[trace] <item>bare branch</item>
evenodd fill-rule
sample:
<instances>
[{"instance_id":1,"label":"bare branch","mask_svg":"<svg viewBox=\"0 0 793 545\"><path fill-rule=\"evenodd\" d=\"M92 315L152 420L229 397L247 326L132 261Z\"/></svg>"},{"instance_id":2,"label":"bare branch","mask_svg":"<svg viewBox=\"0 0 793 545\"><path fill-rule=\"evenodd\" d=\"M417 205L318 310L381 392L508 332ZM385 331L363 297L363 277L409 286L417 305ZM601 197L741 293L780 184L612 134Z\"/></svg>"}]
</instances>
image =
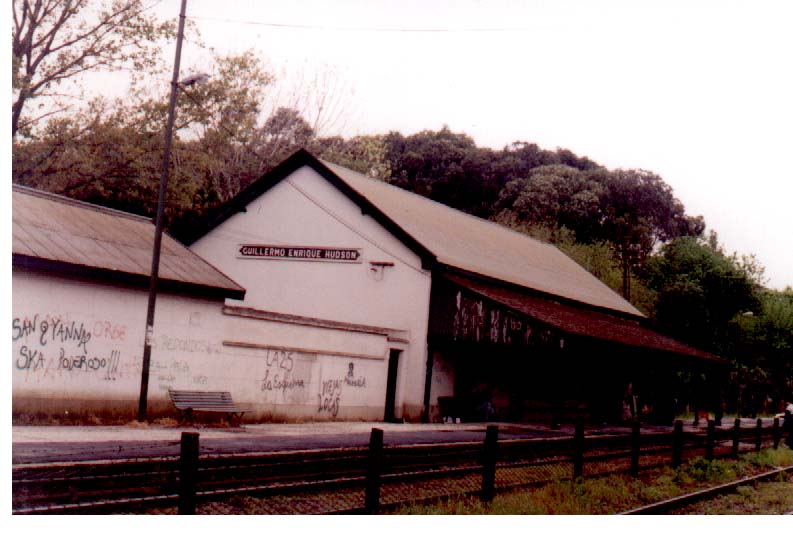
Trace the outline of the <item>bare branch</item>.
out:
<instances>
[{"instance_id":1,"label":"bare branch","mask_svg":"<svg viewBox=\"0 0 793 545\"><path fill-rule=\"evenodd\" d=\"M55 110L47 112L35 118L29 119L20 120L19 124L19 128L21 129L31 125L47 117L69 110L70 108L69 106L65 106Z\"/></svg>"},{"instance_id":2,"label":"bare branch","mask_svg":"<svg viewBox=\"0 0 793 545\"><path fill-rule=\"evenodd\" d=\"M33 4L28 0L18 0L13 3L14 24L12 28L13 77L15 98L12 102L12 136L18 131L21 114L27 102L40 96L41 91L92 70L103 68L115 69L125 65L138 68L155 66L159 57L151 53L158 49L157 39L169 35L169 25L159 23L151 16L142 14L150 8L142 8L140 0L93 2L86 0L38 0Z\"/></svg>"}]
</instances>

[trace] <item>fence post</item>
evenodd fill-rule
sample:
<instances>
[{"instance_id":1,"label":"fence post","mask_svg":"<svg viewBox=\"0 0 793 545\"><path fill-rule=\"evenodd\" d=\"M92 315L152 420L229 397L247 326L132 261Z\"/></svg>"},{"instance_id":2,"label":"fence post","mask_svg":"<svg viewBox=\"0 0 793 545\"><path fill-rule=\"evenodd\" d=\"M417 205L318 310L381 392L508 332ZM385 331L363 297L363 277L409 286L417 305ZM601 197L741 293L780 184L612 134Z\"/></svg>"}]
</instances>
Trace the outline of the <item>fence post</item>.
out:
<instances>
[{"instance_id":1,"label":"fence post","mask_svg":"<svg viewBox=\"0 0 793 545\"><path fill-rule=\"evenodd\" d=\"M495 479L498 443L498 426L494 425L488 425L486 431L482 464L482 487L480 496L483 502L488 502L492 501L495 495Z\"/></svg>"},{"instance_id":2,"label":"fence post","mask_svg":"<svg viewBox=\"0 0 793 545\"><path fill-rule=\"evenodd\" d=\"M575 432L573 446L573 479L583 476L584 437L584 420L580 416L576 421Z\"/></svg>"},{"instance_id":3,"label":"fence post","mask_svg":"<svg viewBox=\"0 0 793 545\"><path fill-rule=\"evenodd\" d=\"M739 453L740 433L740 428L741 424L740 421L740 417L736 416L734 425L733 430L733 437L731 454L733 458L737 458Z\"/></svg>"},{"instance_id":4,"label":"fence post","mask_svg":"<svg viewBox=\"0 0 793 545\"><path fill-rule=\"evenodd\" d=\"M179 493L178 514L183 515L194 515L196 512L196 485L198 470L199 438L199 434L194 432L183 432L181 436L181 441L179 465Z\"/></svg>"},{"instance_id":5,"label":"fence post","mask_svg":"<svg viewBox=\"0 0 793 545\"><path fill-rule=\"evenodd\" d=\"M638 477L639 473L640 440L640 422L634 421L632 427L631 450L631 465L630 472L632 477Z\"/></svg>"},{"instance_id":6,"label":"fence post","mask_svg":"<svg viewBox=\"0 0 793 545\"><path fill-rule=\"evenodd\" d=\"M760 451L762 447L762 434L763 430L762 425L762 418L757 418L756 422L755 451Z\"/></svg>"},{"instance_id":7,"label":"fence post","mask_svg":"<svg viewBox=\"0 0 793 545\"><path fill-rule=\"evenodd\" d=\"M780 422L778 417L775 417L773 423L773 445L774 449L778 449L781 438L780 429Z\"/></svg>"},{"instance_id":8,"label":"fence post","mask_svg":"<svg viewBox=\"0 0 793 545\"><path fill-rule=\"evenodd\" d=\"M706 460L713 460L714 456L715 429L715 422L711 420L708 420L706 440Z\"/></svg>"},{"instance_id":9,"label":"fence post","mask_svg":"<svg viewBox=\"0 0 793 545\"><path fill-rule=\"evenodd\" d=\"M683 450L683 422L680 420L676 420L674 426L672 441L672 467L678 467L682 464Z\"/></svg>"},{"instance_id":10,"label":"fence post","mask_svg":"<svg viewBox=\"0 0 793 545\"><path fill-rule=\"evenodd\" d=\"M365 500L365 513L374 515L379 513L380 503L380 490L383 441L383 430L378 428L372 428L370 439L368 463L366 479Z\"/></svg>"}]
</instances>

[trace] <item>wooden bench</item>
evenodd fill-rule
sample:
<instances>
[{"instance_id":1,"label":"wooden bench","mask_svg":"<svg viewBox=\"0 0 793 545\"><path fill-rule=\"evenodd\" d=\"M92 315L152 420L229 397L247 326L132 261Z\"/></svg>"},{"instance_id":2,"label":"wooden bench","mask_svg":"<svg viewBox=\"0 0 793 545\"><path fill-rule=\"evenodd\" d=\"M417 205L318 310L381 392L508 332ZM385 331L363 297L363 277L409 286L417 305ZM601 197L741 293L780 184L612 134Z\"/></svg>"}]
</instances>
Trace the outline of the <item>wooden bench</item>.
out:
<instances>
[{"instance_id":1,"label":"wooden bench","mask_svg":"<svg viewBox=\"0 0 793 545\"><path fill-rule=\"evenodd\" d=\"M229 424L235 415L241 419L245 411L240 409L234 402L230 392L216 391L197 391L177 390L169 389L169 395L172 402L180 414L180 421L191 420L193 412L209 412L224 413L228 414Z\"/></svg>"}]
</instances>

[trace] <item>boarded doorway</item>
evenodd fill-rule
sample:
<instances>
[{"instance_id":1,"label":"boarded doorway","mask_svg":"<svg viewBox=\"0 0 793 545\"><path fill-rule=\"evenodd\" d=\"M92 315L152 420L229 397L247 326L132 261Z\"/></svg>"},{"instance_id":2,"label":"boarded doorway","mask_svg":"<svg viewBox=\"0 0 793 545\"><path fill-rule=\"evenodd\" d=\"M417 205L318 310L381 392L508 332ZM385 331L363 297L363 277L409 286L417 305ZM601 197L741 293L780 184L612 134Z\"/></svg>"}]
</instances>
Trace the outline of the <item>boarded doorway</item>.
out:
<instances>
[{"instance_id":1,"label":"boarded doorway","mask_svg":"<svg viewBox=\"0 0 793 545\"><path fill-rule=\"evenodd\" d=\"M388 368L384 417L385 422L390 422L395 420L396 389L397 385L398 368L401 350L390 350Z\"/></svg>"}]
</instances>

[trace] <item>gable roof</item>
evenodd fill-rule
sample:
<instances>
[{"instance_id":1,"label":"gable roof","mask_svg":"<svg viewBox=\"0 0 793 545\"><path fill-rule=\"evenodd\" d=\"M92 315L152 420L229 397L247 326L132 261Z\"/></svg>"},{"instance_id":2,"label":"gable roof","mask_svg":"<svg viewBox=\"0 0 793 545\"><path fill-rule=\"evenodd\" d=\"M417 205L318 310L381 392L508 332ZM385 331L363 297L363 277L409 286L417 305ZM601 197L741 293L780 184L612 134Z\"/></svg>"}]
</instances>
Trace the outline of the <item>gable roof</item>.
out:
<instances>
[{"instance_id":1,"label":"gable roof","mask_svg":"<svg viewBox=\"0 0 793 545\"><path fill-rule=\"evenodd\" d=\"M431 252L439 262L447 266L563 298L594 306L641 317L642 313L552 244L545 243L493 222L473 216L419 195L367 177L349 169L322 161L324 165L397 223Z\"/></svg>"},{"instance_id":2,"label":"gable roof","mask_svg":"<svg viewBox=\"0 0 793 545\"><path fill-rule=\"evenodd\" d=\"M50 193L21 186L14 185L12 193L12 258L14 266L80 275L108 281L148 286L151 269L152 251L155 227L151 219L67 198ZM168 235L163 234L158 279L161 289L193 293L213 297L243 299L245 289Z\"/></svg>"},{"instance_id":3,"label":"gable roof","mask_svg":"<svg viewBox=\"0 0 793 545\"><path fill-rule=\"evenodd\" d=\"M421 257L426 269L437 263L449 268L473 273L548 295L636 318L643 318L642 313L553 245L541 242L493 222L470 215L419 195L371 178L344 167L317 159L302 148L213 212L203 226L181 240L189 245L203 236L296 170L305 166L312 168L359 206L367 214L384 226L402 242Z\"/></svg>"}]
</instances>

